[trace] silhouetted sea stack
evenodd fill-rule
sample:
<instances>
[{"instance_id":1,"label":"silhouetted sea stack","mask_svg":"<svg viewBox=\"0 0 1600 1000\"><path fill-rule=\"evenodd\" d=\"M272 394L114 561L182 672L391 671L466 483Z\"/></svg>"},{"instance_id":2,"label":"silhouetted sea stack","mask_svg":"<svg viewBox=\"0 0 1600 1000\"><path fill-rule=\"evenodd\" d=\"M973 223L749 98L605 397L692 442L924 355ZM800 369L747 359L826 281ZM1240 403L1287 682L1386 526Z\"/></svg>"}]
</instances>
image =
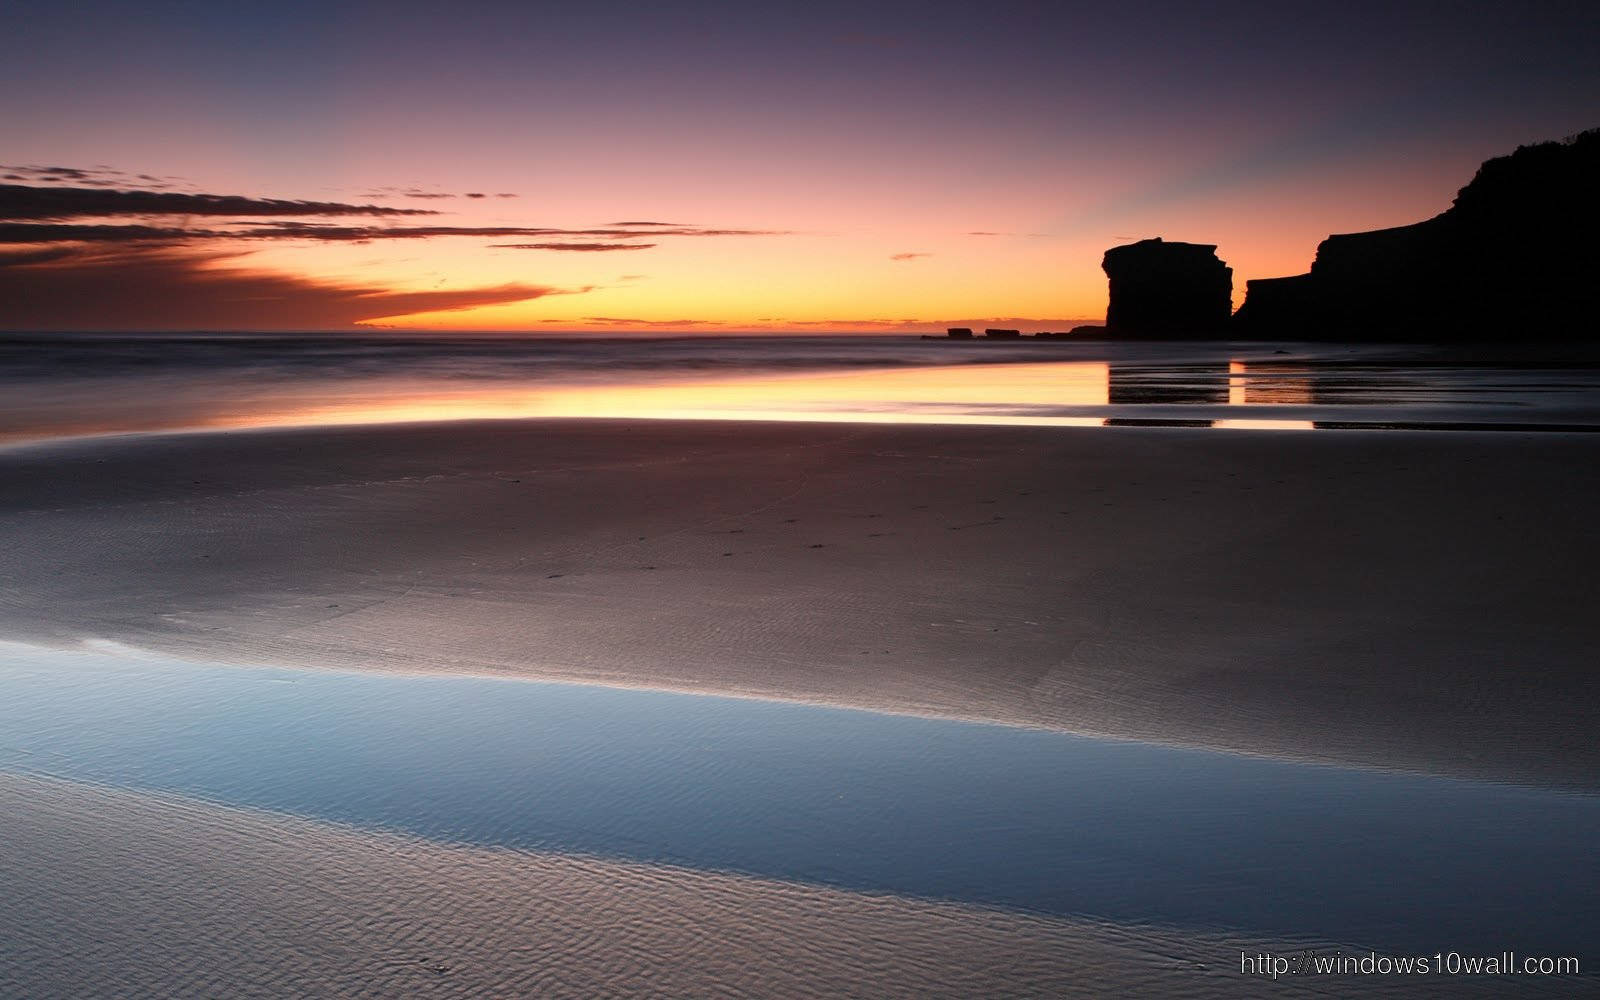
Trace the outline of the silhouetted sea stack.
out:
<instances>
[{"instance_id":1,"label":"silhouetted sea stack","mask_svg":"<svg viewBox=\"0 0 1600 1000\"><path fill-rule=\"evenodd\" d=\"M1600 296L1600 128L1557 142L1521 147L1511 155L1487 160L1445 213L1417 224L1370 232L1330 236L1320 244L1308 275L1247 281L1247 297L1235 318L1234 335L1253 338L1412 341L1506 340L1595 340Z\"/></svg>"},{"instance_id":2,"label":"silhouetted sea stack","mask_svg":"<svg viewBox=\"0 0 1600 1000\"><path fill-rule=\"evenodd\" d=\"M1231 314L1232 270L1216 256L1216 245L1169 242L1156 238L1112 248L1105 253L1102 266L1108 277L1110 298L1105 332L1113 337L1189 339L1216 337L1226 329Z\"/></svg>"},{"instance_id":3,"label":"silhouetted sea stack","mask_svg":"<svg viewBox=\"0 0 1600 1000\"><path fill-rule=\"evenodd\" d=\"M987 328L984 333L984 337L992 339L1015 339L1020 338L1021 334L1020 330L1016 329L1009 329Z\"/></svg>"}]
</instances>

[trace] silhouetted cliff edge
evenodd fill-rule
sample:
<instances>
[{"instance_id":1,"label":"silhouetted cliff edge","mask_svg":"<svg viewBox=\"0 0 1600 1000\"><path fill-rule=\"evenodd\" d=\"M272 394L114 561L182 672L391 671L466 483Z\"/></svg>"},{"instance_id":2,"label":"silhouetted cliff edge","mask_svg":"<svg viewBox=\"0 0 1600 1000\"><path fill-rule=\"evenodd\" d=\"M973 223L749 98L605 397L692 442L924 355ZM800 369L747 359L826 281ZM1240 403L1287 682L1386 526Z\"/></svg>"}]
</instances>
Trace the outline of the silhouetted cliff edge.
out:
<instances>
[{"instance_id":1,"label":"silhouetted cliff edge","mask_svg":"<svg viewBox=\"0 0 1600 1000\"><path fill-rule=\"evenodd\" d=\"M1521 147L1511 155L1488 160L1445 212L1423 222L1385 230L1331 236L1320 244L1308 275L1247 281L1247 297L1231 323L1231 336L1270 339L1320 339L1442 342L1468 340L1598 340L1600 335L1600 128L1564 140Z\"/></svg>"}]
</instances>

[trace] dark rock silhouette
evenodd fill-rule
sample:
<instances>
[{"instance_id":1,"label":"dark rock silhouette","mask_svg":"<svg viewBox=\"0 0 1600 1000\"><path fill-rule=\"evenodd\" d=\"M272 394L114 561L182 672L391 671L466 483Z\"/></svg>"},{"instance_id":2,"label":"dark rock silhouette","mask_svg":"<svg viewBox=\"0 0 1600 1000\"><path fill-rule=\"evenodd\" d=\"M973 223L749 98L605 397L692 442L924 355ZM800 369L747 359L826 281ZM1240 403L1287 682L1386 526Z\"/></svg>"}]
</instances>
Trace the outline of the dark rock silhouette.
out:
<instances>
[{"instance_id":1,"label":"dark rock silhouette","mask_svg":"<svg viewBox=\"0 0 1600 1000\"><path fill-rule=\"evenodd\" d=\"M1002 329L990 328L985 330L984 335L986 338L997 339L1015 339L1021 336L1020 330L1014 329Z\"/></svg>"},{"instance_id":2,"label":"dark rock silhouette","mask_svg":"<svg viewBox=\"0 0 1600 1000\"><path fill-rule=\"evenodd\" d=\"M947 328L947 337L954 339L971 339L973 336L973 331L969 328Z\"/></svg>"},{"instance_id":3,"label":"dark rock silhouette","mask_svg":"<svg viewBox=\"0 0 1600 1000\"><path fill-rule=\"evenodd\" d=\"M1168 242L1155 238L1113 248L1105 253L1102 266L1109 279L1110 298L1105 332L1114 337L1190 339L1214 337L1226 328L1231 312L1232 270L1215 255L1216 245Z\"/></svg>"},{"instance_id":4,"label":"dark rock silhouette","mask_svg":"<svg viewBox=\"0 0 1600 1000\"><path fill-rule=\"evenodd\" d=\"M1436 342L1493 339L1594 340L1600 293L1600 128L1561 141L1521 147L1510 155L1486 161L1447 211L1423 222L1379 231L1331 236L1320 244L1309 274L1248 281L1246 299L1234 319L1233 336L1275 339L1326 339Z\"/></svg>"},{"instance_id":5,"label":"dark rock silhouette","mask_svg":"<svg viewBox=\"0 0 1600 1000\"><path fill-rule=\"evenodd\" d=\"M1102 325L1085 324L1073 327L1068 336L1076 338L1093 339L1104 337L1107 333L1107 328Z\"/></svg>"}]
</instances>

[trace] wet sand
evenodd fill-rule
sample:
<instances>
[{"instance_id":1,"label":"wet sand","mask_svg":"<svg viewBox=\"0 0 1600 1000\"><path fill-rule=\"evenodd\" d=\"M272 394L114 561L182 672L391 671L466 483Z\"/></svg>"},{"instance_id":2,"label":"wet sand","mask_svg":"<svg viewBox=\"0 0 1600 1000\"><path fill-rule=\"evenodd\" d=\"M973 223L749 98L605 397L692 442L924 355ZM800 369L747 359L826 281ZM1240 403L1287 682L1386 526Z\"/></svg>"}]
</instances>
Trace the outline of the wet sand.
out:
<instances>
[{"instance_id":1,"label":"wet sand","mask_svg":"<svg viewBox=\"0 0 1600 1000\"><path fill-rule=\"evenodd\" d=\"M0 990L9 996L760 996L1093 996L1092 981L1145 993L1164 980L1221 990L1236 976L1228 944L956 905L858 894L742 877L568 856L461 848L178 799L0 775L0 872L46 891L4 894L0 911Z\"/></svg>"},{"instance_id":2,"label":"wet sand","mask_svg":"<svg viewBox=\"0 0 1600 1000\"><path fill-rule=\"evenodd\" d=\"M1593 520L1600 452L1595 435L811 425L545 420L215 433L78 441L0 451L0 636L65 646L90 637L222 661L498 673L822 702L898 712L959 716L1288 757L1591 789L1600 787L1592 575L1600 550Z\"/></svg>"},{"instance_id":3,"label":"wet sand","mask_svg":"<svg viewBox=\"0 0 1600 1000\"><path fill-rule=\"evenodd\" d=\"M1312 976L1278 979L1240 973L1239 953L1335 947L1314 939L1257 943L1227 933L1109 924L613 860L455 846L160 795L16 775L0 775L0 876L17 891L0 892L0 994L33 998L173 996L244 997L672 996L875 997L1321 996L1357 984L1364 996L1436 994L1435 976ZM1558 977L1455 976L1448 981L1451 996L1574 995L1589 981Z\"/></svg>"}]
</instances>

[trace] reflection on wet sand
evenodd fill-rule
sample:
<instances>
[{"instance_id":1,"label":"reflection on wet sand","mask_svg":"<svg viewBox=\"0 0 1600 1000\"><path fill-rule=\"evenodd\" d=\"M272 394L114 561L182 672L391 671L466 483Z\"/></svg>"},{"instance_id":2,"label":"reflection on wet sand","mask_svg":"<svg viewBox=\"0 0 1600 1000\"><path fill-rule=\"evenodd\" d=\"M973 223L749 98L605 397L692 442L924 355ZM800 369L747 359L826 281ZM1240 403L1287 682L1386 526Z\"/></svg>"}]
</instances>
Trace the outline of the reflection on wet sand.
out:
<instances>
[{"instance_id":1,"label":"reflection on wet sand","mask_svg":"<svg viewBox=\"0 0 1600 1000\"><path fill-rule=\"evenodd\" d=\"M1229 403L1229 368L1213 365L1185 365L1163 366L1129 365L1111 365L1108 374L1108 401L1118 405L1163 404L1188 405L1215 405Z\"/></svg>"},{"instance_id":2,"label":"reflection on wet sand","mask_svg":"<svg viewBox=\"0 0 1600 1000\"><path fill-rule=\"evenodd\" d=\"M1108 366L1101 362L940 367L740 378L618 386L565 386L468 389L447 394L419 395L402 389L393 395L362 401L338 400L326 406L264 411L253 415L255 425L278 426L522 417L578 417L966 423L1030 423L1054 417L1031 410L1070 407L1098 407L1107 405Z\"/></svg>"},{"instance_id":3,"label":"reflection on wet sand","mask_svg":"<svg viewBox=\"0 0 1600 1000\"><path fill-rule=\"evenodd\" d=\"M1228 363L1228 405L1275 404L1310 404L1318 401L1315 391L1316 380L1303 364L1295 365L1260 362L1249 363L1235 360Z\"/></svg>"},{"instance_id":4,"label":"reflection on wet sand","mask_svg":"<svg viewBox=\"0 0 1600 1000\"><path fill-rule=\"evenodd\" d=\"M1109 403L1123 405L1149 404L1227 406L1266 405L1304 405L1340 402L1335 394L1317 391L1319 386L1336 377L1332 373L1322 376L1304 362L1248 361L1235 359L1224 362L1162 366L1142 365L1111 365L1109 372Z\"/></svg>"}]
</instances>

